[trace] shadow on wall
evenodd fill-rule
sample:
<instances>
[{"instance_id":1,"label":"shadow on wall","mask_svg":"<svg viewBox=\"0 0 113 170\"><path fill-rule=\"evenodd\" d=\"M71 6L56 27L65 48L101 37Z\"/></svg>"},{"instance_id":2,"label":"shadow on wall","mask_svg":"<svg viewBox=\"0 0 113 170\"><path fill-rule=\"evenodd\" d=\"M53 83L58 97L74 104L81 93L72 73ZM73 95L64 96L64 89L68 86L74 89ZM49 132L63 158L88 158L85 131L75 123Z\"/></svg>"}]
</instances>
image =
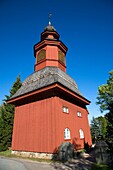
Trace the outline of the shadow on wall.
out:
<instances>
[{"instance_id":1,"label":"shadow on wall","mask_svg":"<svg viewBox=\"0 0 113 170\"><path fill-rule=\"evenodd\" d=\"M81 149L81 145L79 144L78 143L78 139L77 138L73 138L72 143L74 145L74 149L75 151Z\"/></svg>"},{"instance_id":2,"label":"shadow on wall","mask_svg":"<svg viewBox=\"0 0 113 170\"><path fill-rule=\"evenodd\" d=\"M58 148L55 148L53 152L54 153L52 159L53 161L57 161L58 159Z\"/></svg>"},{"instance_id":3,"label":"shadow on wall","mask_svg":"<svg viewBox=\"0 0 113 170\"><path fill-rule=\"evenodd\" d=\"M84 148L86 152L89 152L91 150L91 146L88 144L89 143L84 141Z\"/></svg>"}]
</instances>

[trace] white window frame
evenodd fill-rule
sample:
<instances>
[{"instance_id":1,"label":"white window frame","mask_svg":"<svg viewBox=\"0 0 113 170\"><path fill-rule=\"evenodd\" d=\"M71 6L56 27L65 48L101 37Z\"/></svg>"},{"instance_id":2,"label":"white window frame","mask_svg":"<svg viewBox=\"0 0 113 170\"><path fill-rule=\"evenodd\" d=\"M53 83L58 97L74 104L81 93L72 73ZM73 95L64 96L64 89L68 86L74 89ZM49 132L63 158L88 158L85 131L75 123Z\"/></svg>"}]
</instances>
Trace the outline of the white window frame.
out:
<instances>
[{"instance_id":1,"label":"white window frame","mask_svg":"<svg viewBox=\"0 0 113 170\"><path fill-rule=\"evenodd\" d=\"M64 106L63 105L62 109L64 113L69 113L69 111L68 107Z\"/></svg>"},{"instance_id":2,"label":"white window frame","mask_svg":"<svg viewBox=\"0 0 113 170\"><path fill-rule=\"evenodd\" d=\"M78 110L77 115L78 117L82 117L81 111L80 113Z\"/></svg>"},{"instance_id":3,"label":"white window frame","mask_svg":"<svg viewBox=\"0 0 113 170\"><path fill-rule=\"evenodd\" d=\"M66 140L67 139L71 139L70 134L70 129L69 128L65 128L64 133L64 139Z\"/></svg>"},{"instance_id":4,"label":"white window frame","mask_svg":"<svg viewBox=\"0 0 113 170\"><path fill-rule=\"evenodd\" d=\"M80 139L84 139L84 133L82 129L79 130Z\"/></svg>"}]
</instances>

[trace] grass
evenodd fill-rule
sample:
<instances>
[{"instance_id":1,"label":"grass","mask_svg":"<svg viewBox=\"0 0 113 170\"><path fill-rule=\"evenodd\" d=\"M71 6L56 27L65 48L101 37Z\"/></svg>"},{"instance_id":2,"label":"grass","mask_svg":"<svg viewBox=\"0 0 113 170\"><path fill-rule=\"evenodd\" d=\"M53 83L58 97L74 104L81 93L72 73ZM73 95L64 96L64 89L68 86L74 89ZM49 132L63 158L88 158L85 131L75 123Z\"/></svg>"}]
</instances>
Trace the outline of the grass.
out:
<instances>
[{"instance_id":1,"label":"grass","mask_svg":"<svg viewBox=\"0 0 113 170\"><path fill-rule=\"evenodd\" d=\"M95 164L93 165L91 170L112 170L108 165L100 164Z\"/></svg>"},{"instance_id":2,"label":"grass","mask_svg":"<svg viewBox=\"0 0 113 170\"><path fill-rule=\"evenodd\" d=\"M6 156L11 156L11 150L8 150L0 152L0 156L5 156L8 157Z\"/></svg>"}]
</instances>

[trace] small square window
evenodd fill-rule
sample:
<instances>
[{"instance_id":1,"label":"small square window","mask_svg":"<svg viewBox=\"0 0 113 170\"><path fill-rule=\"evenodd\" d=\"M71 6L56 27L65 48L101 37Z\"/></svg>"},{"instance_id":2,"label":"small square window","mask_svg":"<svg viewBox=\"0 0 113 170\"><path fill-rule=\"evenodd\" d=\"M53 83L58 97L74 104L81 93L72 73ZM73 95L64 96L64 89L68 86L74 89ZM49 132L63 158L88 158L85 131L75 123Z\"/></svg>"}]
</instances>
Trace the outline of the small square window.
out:
<instances>
[{"instance_id":1,"label":"small square window","mask_svg":"<svg viewBox=\"0 0 113 170\"><path fill-rule=\"evenodd\" d=\"M77 115L78 117L82 117L81 111L80 113L78 110Z\"/></svg>"},{"instance_id":2,"label":"small square window","mask_svg":"<svg viewBox=\"0 0 113 170\"><path fill-rule=\"evenodd\" d=\"M68 113L69 113L69 109L67 107L63 106L62 108L63 112Z\"/></svg>"}]
</instances>

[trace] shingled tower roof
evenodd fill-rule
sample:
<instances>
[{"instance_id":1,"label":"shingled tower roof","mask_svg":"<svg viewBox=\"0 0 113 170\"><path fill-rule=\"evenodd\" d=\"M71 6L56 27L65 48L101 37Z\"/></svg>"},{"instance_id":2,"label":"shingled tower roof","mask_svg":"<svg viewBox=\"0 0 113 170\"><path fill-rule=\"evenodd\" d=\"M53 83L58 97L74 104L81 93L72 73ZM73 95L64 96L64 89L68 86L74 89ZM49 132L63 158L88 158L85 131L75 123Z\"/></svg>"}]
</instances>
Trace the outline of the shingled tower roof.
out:
<instances>
[{"instance_id":1,"label":"shingled tower roof","mask_svg":"<svg viewBox=\"0 0 113 170\"><path fill-rule=\"evenodd\" d=\"M56 67L47 67L43 69L38 71L39 72L35 72L28 77L22 84L21 88L13 95L11 99L28 93L39 89L50 85L55 83L59 83L60 84L77 94L83 97L79 90L78 89L77 85L73 79L68 75L64 72L58 68Z\"/></svg>"}]
</instances>

